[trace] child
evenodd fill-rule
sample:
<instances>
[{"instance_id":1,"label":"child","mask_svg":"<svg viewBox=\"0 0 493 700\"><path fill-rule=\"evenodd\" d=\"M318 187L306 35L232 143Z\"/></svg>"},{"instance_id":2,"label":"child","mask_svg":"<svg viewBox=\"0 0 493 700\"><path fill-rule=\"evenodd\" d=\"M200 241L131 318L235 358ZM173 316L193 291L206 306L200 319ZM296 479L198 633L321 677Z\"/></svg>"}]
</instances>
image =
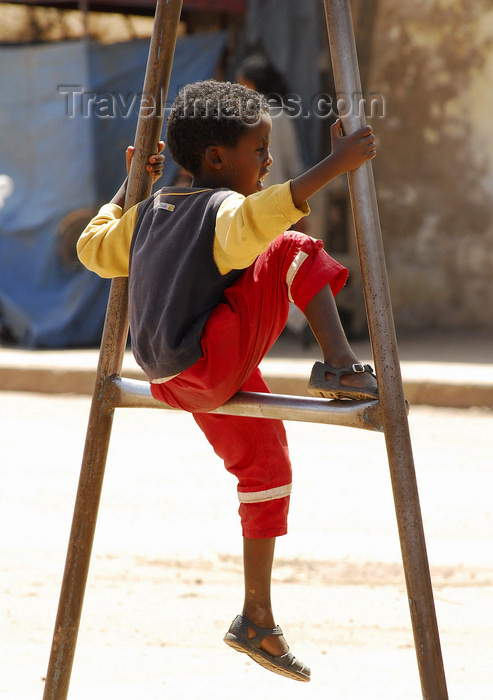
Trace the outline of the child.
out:
<instances>
[{"instance_id":1,"label":"child","mask_svg":"<svg viewBox=\"0 0 493 700\"><path fill-rule=\"evenodd\" d=\"M272 162L269 150L271 123L267 103L257 92L237 84L206 81L183 87L171 107L167 130L167 146L176 162L193 175L192 187L167 187L122 214L126 183L90 223L78 241L78 254L83 264L103 277L129 276L129 314L133 353L149 379L154 398L190 412L229 471L237 477L243 538L245 593L243 613L235 618L224 641L270 670L294 679L308 681L311 671L292 654L272 613L270 588L275 538L286 533L292 470L282 421L207 413L240 391L269 392L257 366L285 326L290 299L304 312L322 350L324 361L314 365L309 387L313 393L331 398L374 399L378 397L376 380L369 365L361 365L348 344L337 313L334 297L346 281L347 271L323 250L322 242L288 229L310 210L306 200L336 176L358 167L376 154L372 129L368 126L344 137L338 120L331 128L332 154L296 179L264 190L262 182ZM155 153L147 167L154 180L161 175L163 156ZM127 166L133 154L127 150Z\"/></svg>"},{"instance_id":2,"label":"child","mask_svg":"<svg viewBox=\"0 0 493 700\"><path fill-rule=\"evenodd\" d=\"M303 170L301 152L296 129L296 122L285 109L284 103L288 93L288 89L281 74L268 60L263 54L257 53L249 56L240 63L236 70L236 78L237 82L255 90L264 96L269 102L273 124L270 147L271 154L274 159L264 183L265 186L282 183L299 175ZM300 224L305 223L301 219Z\"/></svg>"}]
</instances>

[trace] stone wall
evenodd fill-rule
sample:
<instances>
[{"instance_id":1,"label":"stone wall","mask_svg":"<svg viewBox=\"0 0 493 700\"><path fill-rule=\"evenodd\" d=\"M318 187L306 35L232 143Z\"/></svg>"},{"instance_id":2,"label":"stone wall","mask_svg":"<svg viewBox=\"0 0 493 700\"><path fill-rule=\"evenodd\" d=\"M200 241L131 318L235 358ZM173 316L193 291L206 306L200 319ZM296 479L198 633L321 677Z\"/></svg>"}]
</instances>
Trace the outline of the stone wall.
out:
<instances>
[{"instance_id":1,"label":"stone wall","mask_svg":"<svg viewBox=\"0 0 493 700\"><path fill-rule=\"evenodd\" d=\"M493 111L493 11L490 0L380 0L373 39L372 63L367 91L379 93L385 98L385 117L372 122L378 135L379 154L374 166L391 293L397 328L436 328L487 327L493 323L493 138L491 122Z\"/></svg>"}]
</instances>

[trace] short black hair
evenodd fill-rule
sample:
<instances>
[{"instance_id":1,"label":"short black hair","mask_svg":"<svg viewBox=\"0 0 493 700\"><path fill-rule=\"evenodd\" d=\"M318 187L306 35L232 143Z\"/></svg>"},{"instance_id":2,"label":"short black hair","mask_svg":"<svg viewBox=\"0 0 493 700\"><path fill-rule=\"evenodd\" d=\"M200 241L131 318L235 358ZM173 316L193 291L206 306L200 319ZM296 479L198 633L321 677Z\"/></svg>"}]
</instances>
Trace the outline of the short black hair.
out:
<instances>
[{"instance_id":1,"label":"short black hair","mask_svg":"<svg viewBox=\"0 0 493 700\"><path fill-rule=\"evenodd\" d=\"M263 54L259 53L255 53L250 55L241 62L237 68L236 74L248 80L255 88L259 92L264 95L272 95L281 98L289 91L283 76Z\"/></svg>"},{"instance_id":2,"label":"short black hair","mask_svg":"<svg viewBox=\"0 0 493 700\"><path fill-rule=\"evenodd\" d=\"M235 146L240 138L250 126L257 124L264 113L269 113L269 106L264 97L257 92L237 83L208 80L187 85L181 89L172 104L167 123L166 145L175 161L194 176L200 170L201 158L208 146L213 145Z\"/></svg>"}]
</instances>

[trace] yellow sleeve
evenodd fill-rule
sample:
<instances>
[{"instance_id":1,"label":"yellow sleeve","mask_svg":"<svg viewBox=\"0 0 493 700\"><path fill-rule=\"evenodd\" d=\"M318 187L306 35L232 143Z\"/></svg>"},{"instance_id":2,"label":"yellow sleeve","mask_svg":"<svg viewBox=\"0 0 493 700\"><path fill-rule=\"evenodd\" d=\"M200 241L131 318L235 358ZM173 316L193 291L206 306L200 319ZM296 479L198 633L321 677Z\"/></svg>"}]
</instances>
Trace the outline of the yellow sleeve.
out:
<instances>
[{"instance_id":1,"label":"yellow sleeve","mask_svg":"<svg viewBox=\"0 0 493 700\"><path fill-rule=\"evenodd\" d=\"M109 203L103 206L98 213L90 222L79 238L77 245L77 251L80 261L90 270L105 278L124 277L128 276L130 247L137 215L137 204L122 215L122 209L118 205Z\"/></svg>"},{"instance_id":2,"label":"yellow sleeve","mask_svg":"<svg viewBox=\"0 0 493 700\"><path fill-rule=\"evenodd\" d=\"M221 274L225 274L234 269L245 269L263 252L274 239L310 212L308 203L300 210L293 205L289 181L280 185L276 185L247 197L235 193L226 198L220 205L216 219L214 250L215 261Z\"/></svg>"}]
</instances>

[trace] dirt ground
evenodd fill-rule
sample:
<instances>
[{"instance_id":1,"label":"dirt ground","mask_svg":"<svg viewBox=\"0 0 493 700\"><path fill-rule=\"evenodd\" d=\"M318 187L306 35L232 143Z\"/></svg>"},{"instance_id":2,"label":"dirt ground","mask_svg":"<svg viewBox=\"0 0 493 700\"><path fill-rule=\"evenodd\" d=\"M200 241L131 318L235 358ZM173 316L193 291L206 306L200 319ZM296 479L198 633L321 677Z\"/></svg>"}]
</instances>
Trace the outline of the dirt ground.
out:
<instances>
[{"instance_id":1,"label":"dirt ground","mask_svg":"<svg viewBox=\"0 0 493 700\"><path fill-rule=\"evenodd\" d=\"M271 674L226 646L221 639L242 604L241 542L234 485L188 414L120 408L115 421L69 697L120 700L194 700L198 698L316 699L415 700L421 696L383 436L365 431L298 423L287 424L295 475L289 536L279 539L273 589L276 616L294 652L313 669L311 684L297 683ZM40 700L47 666L90 402L88 398L2 393L0 404L0 522L1 532L0 565L0 700ZM493 696L493 415L489 411L412 408L410 424L449 695L453 700L490 700Z\"/></svg>"}]
</instances>

